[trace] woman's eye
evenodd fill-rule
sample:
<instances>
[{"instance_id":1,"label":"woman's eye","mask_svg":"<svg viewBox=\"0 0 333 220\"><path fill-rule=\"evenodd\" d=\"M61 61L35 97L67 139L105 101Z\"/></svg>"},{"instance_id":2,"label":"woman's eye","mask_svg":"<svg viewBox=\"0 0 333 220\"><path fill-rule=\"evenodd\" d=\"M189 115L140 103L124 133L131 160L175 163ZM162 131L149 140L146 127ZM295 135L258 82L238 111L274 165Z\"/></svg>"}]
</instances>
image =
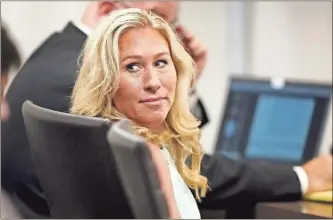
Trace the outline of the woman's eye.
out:
<instances>
[{"instance_id":1,"label":"woman's eye","mask_svg":"<svg viewBox=\"0 0 333 220\"><path fill-rule=\"evenodd\" d=\"M137 64L134 63L126 65L126 68L128 72L136 72L140 70L140 66Z\"/></svg>"},{"instance_id":2,"label":"woman's eye","mask_svg":"<svg viewBox=\"0 0 333 220\"><path fill-rule=\"evenodd\" d=\"M155 63L155 67L161 68L165 67L168 63L168 62L164 60L160 60Z\"/></svg>"}]
</instances>

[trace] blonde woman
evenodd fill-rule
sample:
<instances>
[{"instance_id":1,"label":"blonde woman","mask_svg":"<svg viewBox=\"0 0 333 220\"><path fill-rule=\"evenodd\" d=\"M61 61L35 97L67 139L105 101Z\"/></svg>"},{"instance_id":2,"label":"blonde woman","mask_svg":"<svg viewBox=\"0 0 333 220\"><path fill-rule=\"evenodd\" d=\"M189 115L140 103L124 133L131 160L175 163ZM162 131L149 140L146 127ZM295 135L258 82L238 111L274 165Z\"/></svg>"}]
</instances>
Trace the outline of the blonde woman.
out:
<instances>
[{"instance_id":1,"label":"blonde woman","mask_svg":"<svg viewBox=\"0 0 333 220\"><path fill-rule=\"evenodd\" d=\"M191 56L187 53L166 21L160 17L144 10L136 9L125 9L113 12L101 22L87 40L82 53L82 66L73 90L71 112L75 114L101 117L116 121L122 118L127 118L133 122L133 128L134 132L156 146L161 147L163 155L168 165L175 199L181 218L199 219L200 215L196 201L205 196L208 186L206 177L200 175L200 166L203 154L199 142L200 131L198 127L200 122L190 113L188 96L195 74L195 66ZM188 158L192 158L187 166ZM190 188L194 191L195 195L191 193Z\"/></svg>"}]
</instances>

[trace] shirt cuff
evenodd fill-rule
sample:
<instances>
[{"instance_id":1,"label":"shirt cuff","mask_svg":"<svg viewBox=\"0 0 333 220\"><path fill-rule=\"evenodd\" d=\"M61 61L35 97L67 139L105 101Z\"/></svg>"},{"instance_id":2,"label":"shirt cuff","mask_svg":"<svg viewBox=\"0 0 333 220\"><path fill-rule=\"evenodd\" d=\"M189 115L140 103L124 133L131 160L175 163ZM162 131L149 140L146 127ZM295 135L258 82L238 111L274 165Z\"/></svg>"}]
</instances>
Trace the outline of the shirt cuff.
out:
<instances>
[{"instance_id":1,"label":"shirt cuff","mask_svg":"<svg viewBox=\"0 0 333 220\"><path fill-rule=\"evenodd\" d=\"M73 19L72 23L80 30L85 34L88 36L90 35L91 31L91 29L87 26L81 22L77 21L74 21Z\"/></svg>"},{"instance_id":2,"label":"shirt cuff","mask_svg":"<svg viewBox=\"0 0 333 220\"><path fill-rule=\"evenodd\" d=\"M300 182L301 190L303 195L305 195L307 193L309 186L309 180L307 174L303 168L299 166L294 166L296 167L293 167L294 172L296 173Z\"/></svg>"}]
</instances>

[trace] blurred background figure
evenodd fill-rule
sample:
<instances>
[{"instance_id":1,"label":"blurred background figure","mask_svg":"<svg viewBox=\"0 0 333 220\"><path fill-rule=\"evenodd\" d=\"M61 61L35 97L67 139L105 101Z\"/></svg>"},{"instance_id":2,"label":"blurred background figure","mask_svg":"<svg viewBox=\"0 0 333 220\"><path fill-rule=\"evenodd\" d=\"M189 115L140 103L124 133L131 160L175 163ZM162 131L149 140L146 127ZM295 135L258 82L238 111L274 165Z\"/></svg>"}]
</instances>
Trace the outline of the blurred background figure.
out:
<instances>
[{"instance_id":1,"label":"blurred background figure","mask_svg":"<svg viewBox=\"0 0 333 220\"><path fill-rule=\"evenodd\" d=\"M11 39L7 30L3 23L1 23L1 120L5 120L9 115L9 111L5 96L4 95L4 91L6 87L8 80L8 76L10 72L10 70L14 67L19 68L21 63L21 59L17 48L12 39Z\"/></svg>"},{"instance_id":2,"label":"blurred background figure","mask_svg":"<svg viewBox=\"0 0 333 220\"><path fill-rule=\"evenodd\" d=\"M8 75L12 66L17 68L20 66L21 62L20 56L17 48L12 39L11 39L7 30L3 23L1 23L1 120L6 120L9 115L9 111L8 106L6 100L4 96L4 92L8 79ZM11 200L10 196L1 188L1 219L16 219L20 218L20 216Z\"/></svg>"}]
</instances>

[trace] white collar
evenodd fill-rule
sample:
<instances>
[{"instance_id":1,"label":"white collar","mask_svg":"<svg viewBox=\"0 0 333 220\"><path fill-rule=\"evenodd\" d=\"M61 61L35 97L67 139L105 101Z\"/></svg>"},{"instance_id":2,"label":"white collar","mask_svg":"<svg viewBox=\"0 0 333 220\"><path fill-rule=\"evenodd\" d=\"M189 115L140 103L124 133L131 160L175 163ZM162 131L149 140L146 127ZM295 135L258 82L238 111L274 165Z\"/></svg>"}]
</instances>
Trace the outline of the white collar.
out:
<instances>
[{"instance_id":1,"label":"white collar","mask_svg":"<svg viewBox=\"0 0 333 220\"><path fill-rule=\"evenodd\" d=\"M89 36L92 30L90 30L92 29L80 21L72 21L74 25L75 26L85 34L88 36Z\"/></svg>"}]
</instances>

